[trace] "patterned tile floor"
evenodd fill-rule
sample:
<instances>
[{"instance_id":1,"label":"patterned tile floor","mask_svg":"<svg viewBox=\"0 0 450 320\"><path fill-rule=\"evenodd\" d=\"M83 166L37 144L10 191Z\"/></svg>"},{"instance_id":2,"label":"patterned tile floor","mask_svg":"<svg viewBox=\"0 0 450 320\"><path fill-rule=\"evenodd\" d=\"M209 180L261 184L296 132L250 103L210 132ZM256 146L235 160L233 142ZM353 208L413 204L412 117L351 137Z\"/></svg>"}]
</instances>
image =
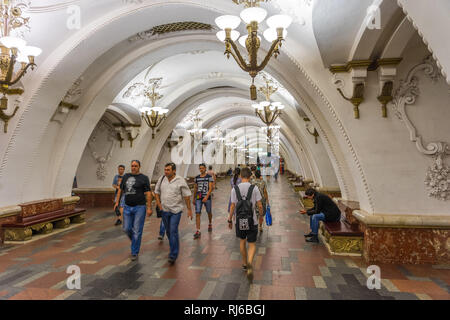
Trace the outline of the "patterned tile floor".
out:
<instances>
[{"instance_id":1,"label":"patterned tile floor","mask_svg":"<svg viewBox=\"0 0 450 320\"><path fill-rule=\"evenodd\" d=\"M265 228L257 241L257 253L254 264L255 275L253 283L249 284L242 270L238 242L233 231L229 231L226 224L229 187L228 180L219 182L213 201L214 229L212 233L207 233L207 215L202 216L202 237L198 240L193 240L195 224L183 216L180 226L181 249L179 258L174 266L168 266L167 259L169 246L167 240L157 241L160 220L153 216L146 221L139 260L134 262L129 259L130 243L119 227L113 226L114 217L111 209L98 209L87 211L87 224L23 245L4 245L0 247L0 300L49 299L210 299L250 300L267 299L283 300L303 299L417 299L450 299L450 266L381 265L382 289L372 290L367 289L367 266L360 258L331 256L323 245L306 243L303 236L309 230L307 218L298 214L299 204L298 197L283 176L278 182L269 181L269 192L273 215L273 226ZM69 265L78 265L81 270L81 290L68 290L66 284L69 275L66 271Z\"/></svg>"}]
</instances>

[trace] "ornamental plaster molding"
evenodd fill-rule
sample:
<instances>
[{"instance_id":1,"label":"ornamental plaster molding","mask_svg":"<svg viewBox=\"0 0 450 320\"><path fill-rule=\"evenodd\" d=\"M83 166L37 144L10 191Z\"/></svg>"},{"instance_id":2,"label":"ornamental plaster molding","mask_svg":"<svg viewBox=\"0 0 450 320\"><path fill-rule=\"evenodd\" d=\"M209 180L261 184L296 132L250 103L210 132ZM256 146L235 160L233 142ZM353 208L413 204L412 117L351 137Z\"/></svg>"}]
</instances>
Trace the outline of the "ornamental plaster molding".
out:
<instances>
[{"instance_id":1,"label":"ornamental plaster molding","mask_svg":"<svg viewBox=\"0 0 450 320\"><path fill-rule=\"evenodd\" d=\"M443 163L443 159L446 155L450 155L450 147L448 143L440 141L434 141L424 145L422 138L406 112L407 105L415 104L416 100L420 93L418 73L423 71L425 75L429 77L433 82L437 82L442 77L438 68L431 55L423 59L423 62L415 66L409 71L405 80L401 80L399 86L395 92L393 102L393 106L396 116L404 123L410 134L410 141L415 142L416 147L419 152L425 155L434 156L434 162L427 170L425 181L425 186L429 191L428 196L442 200L450 199L450 182L449 167Z\"/></svg>"},{"instance_id":2,"label":"ornamental plaster molding","mask_svg":"<svg viewBox=\"0 0 450 320\"><path fill-rule=\"evenodd\" d=\"M104 181L107 175L107 171L106 167L112 156L114 149L114 139L113 130L109 126L104 123L106 122L101 121L98 126L95 130L88 142L88 147L93 158L97 164L97 169L96 174L98 180ZM98 135L106 131L107 131L107 141L111 142L110 148L108 152L105 156L102 156L97 153L95 143L96 145Z\"/></svg>"},{"instance_id":3,"label":"ornamental plaster molding","mask_svg":"<svg viewBox=\"0 0 450 320\"><path fill-rule=\"evenodd\" d=\"M283 51L291 61L295 64L297 68L303 75L325 104L327 107L333 119L336 123L340 132L342 135L351 153L353 159L360 174L361 180L367 197L370 210L374 212L374 204L370 189L363 169L349 136L346 132L345 129L334 108L317 84L313 80L302 66L289 52L284 49ZM336 174L343 185L343 189L347 195L349 192L349 187L343 177L343 169L341 164L334 149L334 147L325 131L321 126L316 116L308 104L300 94L299 97L303 104L303 107L307 109L317 124L320 131L321 136L326 142L335 160L335 163L338 169Z\"/></svg>"},{"instance_id":4,"label":"ornamental plaster molding","mask_svg":"<svg viewBox=\"0 0 450 320\"><path fill-rule=\"evenodd\" d=\"M413 26L416 31L417 31L423 42L427 47L433 58L436 63L437 66L445 79L447 75L445 71L439 60L433 51L433 49L429 44L427 40L413 19L409 14L407 10L404 6L402 2L402 0L397 0L397 2L398 6L402 9L408 20ZM447 80L447 83L450 84L450 80Z\"/></svg>"}]
</instances>

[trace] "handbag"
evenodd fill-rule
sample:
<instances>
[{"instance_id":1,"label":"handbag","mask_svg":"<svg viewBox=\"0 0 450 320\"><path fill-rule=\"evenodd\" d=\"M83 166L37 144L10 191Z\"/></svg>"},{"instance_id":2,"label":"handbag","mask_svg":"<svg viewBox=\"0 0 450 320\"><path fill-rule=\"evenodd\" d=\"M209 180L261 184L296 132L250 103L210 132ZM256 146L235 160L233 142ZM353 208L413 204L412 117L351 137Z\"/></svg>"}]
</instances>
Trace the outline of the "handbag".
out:
<instances>
[{"instance_id":1,"label":"handbag","mask_svg":"<svg viewBox=\"0 0 450 320\"><path fill-rule=\"evenodd\" d=\"M270 210L270 205L267 205L265 217L266 223L267 226L271 226L272 224L272 218Z\"/></svg>"}]
</instances>

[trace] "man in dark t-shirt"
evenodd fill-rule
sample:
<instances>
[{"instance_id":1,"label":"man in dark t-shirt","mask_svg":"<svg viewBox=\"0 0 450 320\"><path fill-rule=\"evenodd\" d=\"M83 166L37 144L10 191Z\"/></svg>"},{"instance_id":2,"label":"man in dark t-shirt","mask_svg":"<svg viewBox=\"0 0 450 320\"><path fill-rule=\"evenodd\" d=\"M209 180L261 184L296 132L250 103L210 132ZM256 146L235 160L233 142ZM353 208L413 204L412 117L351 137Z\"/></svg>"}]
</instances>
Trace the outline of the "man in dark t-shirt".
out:
<instances>
[{"instance_id":1,"label":"man in dark t-shirt","mask_svg":"<svg viewBox=\"0 0 450 320\"><path fill-rule=\"evenodd\" d=\"M133 261L138 258L141 242L143 229L146 215L151 216L152 212L151 206L152 200L149 177L140 173L140 162L137 160L133 160L131 164L131 173L124 174L117 196L115 207L115 210L119 204L119 200L122 194L124 195L124 205L123 214L124 218L123 229L130 239L131 241L131 260Z\"/></svg>"},{"instance_id":2,"label":"man in dark t-shirt","mask_svg":"<svg viewBox=\"0 0 450 320\"><path fill-rule=\"evenodd\" d=\"M199 164L200 175L195 178L193 203L195 207L196 211L196 224L197 230L194 235L194 239L200 238L201 234L200 230L201 212L202 206L205 205L209 220L208 232L212 232L212 206L211 193L213 190L213 183L214 181L212 176L206 173L206 164Z\"/></svg>"}]
</instances>

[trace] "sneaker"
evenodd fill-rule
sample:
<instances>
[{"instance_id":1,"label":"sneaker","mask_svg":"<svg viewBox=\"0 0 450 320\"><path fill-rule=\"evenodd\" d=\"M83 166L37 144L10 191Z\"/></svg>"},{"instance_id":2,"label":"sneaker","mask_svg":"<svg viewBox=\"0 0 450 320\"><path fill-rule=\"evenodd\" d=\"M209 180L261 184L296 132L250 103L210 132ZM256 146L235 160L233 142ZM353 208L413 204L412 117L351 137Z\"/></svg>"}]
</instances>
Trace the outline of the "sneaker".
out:
<instances>
[{"instance_id":1,"label":"sneaker","mask_svg":"<svg viewBox=\"0 0 450 320\"><path fill-rule=\"evenodd\" d=\"M158 238L158 240L162 241L163 240L163 236L159 235Z\"/></svg>"},{"instance_id":2,"label":"sneaker","mask_svg":"<svg viewBox=\"0 0 450 320\"><path fill-rule=\"evenodd\" d=\"M131 261L136 261L138 259L138 255L132 255L131 257Z\"/></svg>"},{"instance_id":3,"label":"sneaker","mask_svg":"<svg viewBox=\"0 0 450 320\"><path fill-rule=\"evenodd\" d=\"M169 258L168 261L169 264L172 265L175 263L175 260L171 258Z\"/></svg>"},{"instance_id":4,"label":"sneaker","mask_svg":"<svg viewBox=\"0 0 450 320\"><path fill-rule=\"evenodd\" d=\"M314 234L310 232L309 234L304 234L304 237L310 237L314 236Z\"/></svg>"},{"instance_id":5,"label":"sneaker","mask_svg":"<svg viewBox=\"0 0 450 320\"><path fill-rule=\"evenodd\" d=\"M251 265L247 265L247 280L248 278L249 282L252 282L253 280L253 269Z\"/></svg>"},{"instance_id":6,"label":"sneaker","mask_svg":"<svg viewBox=\"0 0 450 320\"><path fill-rule=\"evenodd\" d=\"M247 265L242 265L242 267L243 271L247 271Z\"/></svg>"},{"instance_id":7,"label":"sneaker","mask_svg":"<svg viewBox=\"0 0 450 320\"><path fill-rule=\"evenodd\" d=\"M121 225L122 223L123 222L119 219L117 219L116 223L115 221L115 226Z\"/></svg>"},{"instance_id":8,"label":"sneaker","mask_svg":"<svg viewBox=\"0 0 450 320\"><path fill-rule=\"evenodd\" d=\"M305 240L306 242L319 243L319 240L317 235L312 235L311 237Z\"/></svg>"},{"instance_id":9,"label":"sneaker","mask_svg":"<svg viewBox=\"0 0 450 320\"><path fill-rule=\"evenodd\" d=\"M208 232L212 232L212 224L209 224L208 228Z\"/></svg>"},{"instance_id":10,"label":"sneaker","mask_svg":"<svg viewBox=\"0 0 450 320\"><path fill-rule=\"evenodd\" d=\"M194 235L194 239L199 239L201 236L201 232L197 231Z\"/></svg>"}]
</instances>

